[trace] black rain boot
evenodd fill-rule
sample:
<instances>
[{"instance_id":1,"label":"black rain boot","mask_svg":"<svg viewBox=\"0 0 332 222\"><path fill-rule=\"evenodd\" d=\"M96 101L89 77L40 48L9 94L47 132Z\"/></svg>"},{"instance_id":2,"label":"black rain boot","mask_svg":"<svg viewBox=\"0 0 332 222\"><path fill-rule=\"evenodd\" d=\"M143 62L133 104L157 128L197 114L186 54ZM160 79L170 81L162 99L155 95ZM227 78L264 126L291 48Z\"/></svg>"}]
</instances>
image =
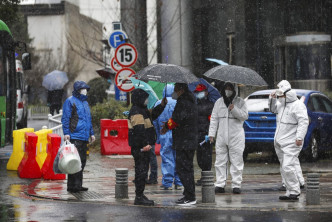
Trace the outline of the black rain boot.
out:
<instances>
[{"instance_id":1,"label":"black rain boot","mask_svg":"<svg viewBox=\"0 0 332 222\"><path fill-rule=\"evenodd\" d=\"M154 201L152 200L150 200L144 195L140 196L136 196L135 198L134 205L139 205L150 206L154 206Z\"/></svg>"}]
</instances>

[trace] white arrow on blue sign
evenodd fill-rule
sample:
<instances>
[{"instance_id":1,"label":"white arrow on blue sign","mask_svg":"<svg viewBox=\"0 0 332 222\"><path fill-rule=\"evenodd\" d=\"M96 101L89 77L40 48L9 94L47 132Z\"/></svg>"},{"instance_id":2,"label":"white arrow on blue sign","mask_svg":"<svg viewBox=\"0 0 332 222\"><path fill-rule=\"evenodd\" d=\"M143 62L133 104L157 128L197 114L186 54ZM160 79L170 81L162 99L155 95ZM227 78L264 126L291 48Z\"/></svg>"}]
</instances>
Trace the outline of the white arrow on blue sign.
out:
<instances>
[{"instance_id":1,"label":"white arrow on blue sign","mask_svg":"<svg viewBox=\"0 0 332 222\"><path fill-rule=\"evenodd\" d=\"M124 41L129 38L128 37L127 34L123 31L116 31L112 33L111 32L110 38L109 36L108 42L111 47L116 48L120 45L126 42Z\"/></svg>"}]
</instances>

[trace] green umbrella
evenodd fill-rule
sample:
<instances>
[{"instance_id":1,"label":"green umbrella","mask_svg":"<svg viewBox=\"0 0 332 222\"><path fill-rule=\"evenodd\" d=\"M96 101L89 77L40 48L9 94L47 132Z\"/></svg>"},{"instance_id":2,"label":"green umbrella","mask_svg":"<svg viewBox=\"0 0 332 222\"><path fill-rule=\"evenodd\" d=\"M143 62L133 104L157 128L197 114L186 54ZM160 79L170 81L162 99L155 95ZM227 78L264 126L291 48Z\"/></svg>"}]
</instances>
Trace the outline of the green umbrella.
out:
<instances>
[{"instance_id":1,"label":"green umbrella","mask_svg":"<svg viewBox=\"0 0 332 222\"><path fill-rule=\"evenodd\" d=\"M157 82L155 81L148 81L149 86L150 85L157 95L159 99L162 99L163 97L163 91L166 85L166 83ZM175 84L173 83L167 83L168 84Z\"/></svg>"}]
</instances>

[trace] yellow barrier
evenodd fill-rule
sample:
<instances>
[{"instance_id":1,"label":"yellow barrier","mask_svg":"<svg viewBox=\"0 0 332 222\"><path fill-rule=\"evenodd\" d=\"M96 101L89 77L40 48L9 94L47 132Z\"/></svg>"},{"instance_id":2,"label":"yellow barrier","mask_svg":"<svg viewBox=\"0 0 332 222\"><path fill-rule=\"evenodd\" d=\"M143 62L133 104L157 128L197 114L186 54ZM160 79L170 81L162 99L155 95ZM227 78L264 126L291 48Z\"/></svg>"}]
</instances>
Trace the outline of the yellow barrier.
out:
<instances>
[{"instance_id":1,"label":"yellow barrier","mask_svg":"<svg viewBox=\"0 0 332 222\"><path fill-rule=\"evenodd\" d=\"M9 160L7 163L7 170L17 170L20 163L24 155L25 139L25 133L28 132L34 132L34 128L23 128L25 129L14 130L13 133L13 151Z\"/></svg>"},{"instance_id":2,"label":"yellow barrier","mask_svg":"<svg viewBox=\"0 0 332 222\"><path fill-rule=\"evenodd\" d=\"M37 147L37 151L36 160L40 168L41 169L47 156L47 142L48 144L47 138L47 134L52 133L52 130L50 129L43 129L41 130L35 132L35 133L38 137Z\"/></svg>"}]
</instances>

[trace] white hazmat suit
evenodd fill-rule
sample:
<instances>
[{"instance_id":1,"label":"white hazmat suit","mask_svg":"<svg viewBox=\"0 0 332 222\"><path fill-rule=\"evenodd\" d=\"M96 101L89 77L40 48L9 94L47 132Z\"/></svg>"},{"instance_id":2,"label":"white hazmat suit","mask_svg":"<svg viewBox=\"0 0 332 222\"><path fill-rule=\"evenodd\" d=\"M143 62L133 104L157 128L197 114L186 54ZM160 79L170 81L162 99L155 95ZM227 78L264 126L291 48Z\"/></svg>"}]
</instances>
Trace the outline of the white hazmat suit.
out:
<instances>
[{"instance_id":1,"label":"white hazmat suit","mask_svg":"<svg viewBox=\"0 0 332 222\"><path fill-rule=\"evenodd\" d=\"M286 186L286 196L292 195L300 195L300 183L297 170L299 163L298 156L302 148L304 139L306 134L309 123L306 107L303 102L298 99L294 90L290 90L290 84L288 90L282 89L286 96L285 100L279 102L276 98L270 97L269 100L270 111L277 114L277 126L274 139L275 150L281 165L281 174ZM297 147L296 140L302 140L302 145Z\"/></svg>"},{"instance_id":2,"label":"white hazmat suit","mask_svg":"<svg viewBox=\"0 0 332 222\"><path fill-rule=\"evenodd\" d=\"M244 167L243 157L243 153L245 146L245 135L243 125L244 121L248 118L248 112L247 107L243 99L237 96L237 86L235 86L235 96L232 102L234 104L234 108L230 111L226 105L223 97L219 98L216 102L213 109L210 122L209 131L209 137L215 138L217 132L215 149L216 147L216 159L215 163L216 177L216 181L215 186L225 188L228 173L227 166L229 160L231 164L230 171L232 179L232 188L241 188L243 167Z\"/></svg>"}]
</instances>

